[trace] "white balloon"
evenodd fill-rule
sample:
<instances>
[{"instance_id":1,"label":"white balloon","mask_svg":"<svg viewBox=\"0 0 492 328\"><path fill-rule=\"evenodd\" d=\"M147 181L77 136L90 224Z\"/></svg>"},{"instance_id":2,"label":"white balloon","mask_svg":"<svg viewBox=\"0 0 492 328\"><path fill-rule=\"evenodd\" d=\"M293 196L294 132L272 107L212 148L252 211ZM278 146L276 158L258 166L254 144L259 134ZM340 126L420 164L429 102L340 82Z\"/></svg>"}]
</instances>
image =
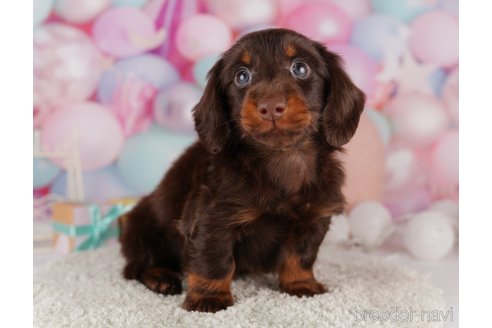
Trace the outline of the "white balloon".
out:
<instances>
[{"instance_id":1,"label":"white balloon","mask_svg":"<svg viewBox=\"0 0 492 328\"><path fill-rule=\"evenodd\" d=\"M389 210L379 202L371 201L366 201L358 204L353 208L349 214L349 222L352 236L356 242L358 242L367 247L373 247L381 245L394 231L394 228Z\"/></svg>"},{"instance_id":2,"label":"white balloon","mask_svg":"<svg viewBox=\"0 0 492 328\"><path fill-rule=\"evenodd\" d=\"M429 210L417 214L410 218L403 230L403 241L406 248L415 258L426 260L437 260L446 256L452 249L455 241L455 237L453 229L450 223L449 217L435 210Z\"/></svg>"},{"instance_id":3,"label":"white balloon","mask_svg":"<svg viewBox=\"0 0 492 328\"><path fill-rule=\"evenodd\" d=\"M55 10L58 15L68 22L75 23L84 23L89 21L96 17L100 13L105 9L111 5L111 0L57 0L55 6Z\"/></svg>"},{"instance_id":4,"label":"white balloon","mask_svg":"<svg viewBox=\"0 0 492 328\"><path fill-rule=\"evenodd\" d=\"M337 244L342 242L348 240L349 236L350 230L349 222L346 216L342 214L332 217L330 226L325 238L326 241L331 244Z\"/></svg>"}]
</instances>

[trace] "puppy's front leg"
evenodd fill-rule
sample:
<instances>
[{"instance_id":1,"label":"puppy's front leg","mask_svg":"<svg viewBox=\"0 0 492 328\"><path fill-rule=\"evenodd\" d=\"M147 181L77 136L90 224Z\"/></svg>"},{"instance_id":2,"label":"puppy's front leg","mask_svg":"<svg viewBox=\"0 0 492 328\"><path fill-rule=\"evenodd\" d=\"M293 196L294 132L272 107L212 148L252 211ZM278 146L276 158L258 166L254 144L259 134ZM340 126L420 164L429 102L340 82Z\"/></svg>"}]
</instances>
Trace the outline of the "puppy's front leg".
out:
<instances>
[{"instance_id":1,"label":"puppy's front leg","mask_svg":"<svg viewBox=\"0 0 492 328\"><path fill-rule=\"evenodd\" d=\"M202 214L193 227L193 231L188 237L186 243L186 253L187 261L185 270L187 276L188 288L186 297L182 307L188 311L215 312L226 308L234 303L231 291L231 284L235 269L235 265L233 255L233 243L231 231L227 228L227 224L223 221L222 216L209 217Z\"/></svg>"},{"instance_id":2,"label":"puppy's front leg","mask_svg":"<svg viewBox=\"0 0 492 328\"><path fill-rule=\"evenodd\" d=\"M282 291L292 295L300 297L305 296L312 296L317 294L326 293L325 287L315 279L313 272L313 265L316 259L319 247L328 229L330 221L330 217L322 217L311 221L301 224L290 236L283 254L279 270L279 286Z\"/></svg>"}]
</instances>

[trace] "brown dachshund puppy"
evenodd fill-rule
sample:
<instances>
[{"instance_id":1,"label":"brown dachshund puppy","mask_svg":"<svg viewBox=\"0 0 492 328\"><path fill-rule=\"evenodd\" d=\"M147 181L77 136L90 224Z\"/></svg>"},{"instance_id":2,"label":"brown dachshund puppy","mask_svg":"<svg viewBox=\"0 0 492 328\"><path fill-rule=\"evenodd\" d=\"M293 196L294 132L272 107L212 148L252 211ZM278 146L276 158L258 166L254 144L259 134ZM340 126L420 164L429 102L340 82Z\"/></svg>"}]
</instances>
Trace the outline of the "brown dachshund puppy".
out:
<instances>
[{"instance_id":1,"label":"brown dachshund puppy","mask_svg":"<svg viewBox=\"0 0 492 328\"><path fill-rule=\"evenodd\" d=\"M340 58L320 44L292 31L281 29L269 29L246 35L224 54L211 70L203 96L194 109L194 120L200 140L189 148L174 164L155 191L141 200L121 224L122 252L126 258L124 278L138 280L153 291L167 295L182 293L181 277L187 278L187 293L183 306L185 310L215 312L232 305L231 281L235 276L250 272L277 272L280 290L294 296L310 296L327 291L313 276L313 267L319 247L329 227L331 216L344 211L344 199L341 190L345 175L336 155L355 133L365 101L364 95L351 81L342 68Z\"/></svg>"}]
</instances>

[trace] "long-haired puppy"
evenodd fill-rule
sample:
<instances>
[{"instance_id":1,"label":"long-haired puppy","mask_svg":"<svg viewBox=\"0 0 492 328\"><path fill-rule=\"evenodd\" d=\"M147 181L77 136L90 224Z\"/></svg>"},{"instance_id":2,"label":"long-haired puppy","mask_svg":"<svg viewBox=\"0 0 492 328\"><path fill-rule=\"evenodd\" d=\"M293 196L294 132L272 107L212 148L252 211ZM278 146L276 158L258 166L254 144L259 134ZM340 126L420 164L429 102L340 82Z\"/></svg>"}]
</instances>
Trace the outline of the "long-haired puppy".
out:
<instances>
[{"instance_id":1,"label":"long-haired puppy","mask_svg":"<svg viewBox=\"0 0 492 328\"><path fill-rule=\"evenodd\" d=\"M343 70L339 56L326 50L324 46L290 30L270 29L247 34L222 56L209 72L207 85L201 99L193 111L199 141L189 147L173 165L157 188L149 195L142 199L121 224L122 252L126 259L124 278L138 280L153 291L167 295L182 293L182 278L186 279L188 287L182 308L192 311L216 312L234 304L231 286L233 278L244 273L274 272L278 274L279 290L300 297L323 293L327 290L312 274L319 247L329 227L330 217L344 210L344 197L341 190L345 175L336 155L355 133L366 98Z\"/></svg>"}]
</instances>

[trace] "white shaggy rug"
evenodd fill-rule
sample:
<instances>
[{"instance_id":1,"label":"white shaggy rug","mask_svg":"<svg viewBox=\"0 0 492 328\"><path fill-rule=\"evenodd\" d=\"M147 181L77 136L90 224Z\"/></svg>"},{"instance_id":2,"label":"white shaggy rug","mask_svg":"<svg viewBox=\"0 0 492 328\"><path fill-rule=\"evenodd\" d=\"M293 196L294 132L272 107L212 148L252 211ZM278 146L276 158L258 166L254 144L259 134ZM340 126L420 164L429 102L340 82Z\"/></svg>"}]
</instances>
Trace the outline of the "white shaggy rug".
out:
<instances>
[{"instance_id":1,"label":"white shaggy rug","mask_svg":"<svg viewBox=\"0 0 492 328\"><path fill-rule=\"evenodd\" d=\"M330 289L329 293L309 298L297 298L279 292L274 276L258 277L233 281L234 306L214 314L206 313L188 312L179 308L185 295L163 296L152 292L138 282L124 280L121 275L123 263L118 247L114 245L106 248L71 255L56 263L49 265L34 277L34 327L41 327L236 327L431 327L443 327L431 314L438 311L444 311L445 305L440 291L431 285L428 279L409 269L397 267L388 260L377 258L357 250L342 249L324 245L315 267L315 275Z\"/></svg>"}]
</instances>

